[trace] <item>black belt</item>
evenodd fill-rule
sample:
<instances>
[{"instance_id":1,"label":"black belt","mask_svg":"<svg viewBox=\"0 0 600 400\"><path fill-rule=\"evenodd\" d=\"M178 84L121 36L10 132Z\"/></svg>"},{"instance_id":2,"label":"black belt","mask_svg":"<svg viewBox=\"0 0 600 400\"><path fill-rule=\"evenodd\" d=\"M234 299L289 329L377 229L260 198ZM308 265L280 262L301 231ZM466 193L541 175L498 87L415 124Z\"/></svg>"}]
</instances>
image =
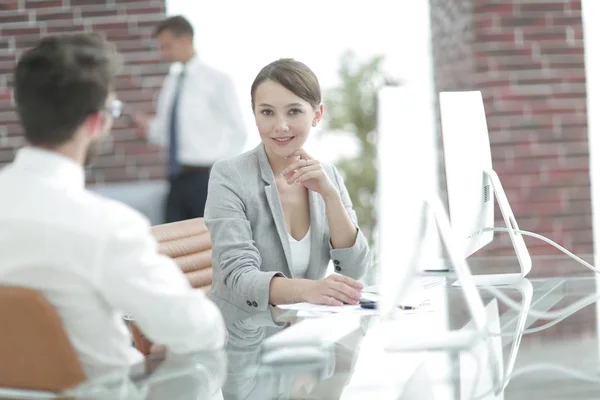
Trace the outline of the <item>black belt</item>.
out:
<instances>
[{"instance_id":1,"label":"black belt","mask_svg":"<svg viewBox=\"0 0 600 400\"><path fill-rule=\"evenodd\" d=\"M195 172L203 172L210 171L212 167L213 166L197 166L181 165L179 169L180 169L180 174Z\"/></svg>"}]
</instances>

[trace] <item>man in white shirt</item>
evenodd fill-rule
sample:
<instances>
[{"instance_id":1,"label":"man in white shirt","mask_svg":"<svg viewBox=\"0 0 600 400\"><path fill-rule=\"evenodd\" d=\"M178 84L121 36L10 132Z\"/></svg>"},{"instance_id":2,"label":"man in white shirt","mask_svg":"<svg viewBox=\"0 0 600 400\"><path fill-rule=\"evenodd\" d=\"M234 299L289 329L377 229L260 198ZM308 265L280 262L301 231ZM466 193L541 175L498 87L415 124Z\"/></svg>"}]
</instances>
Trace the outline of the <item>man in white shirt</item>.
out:
<instances>
[{"instance_id":1,"label":"man in white shirt","mask_svg":"<svg viewBox=\"0 0 600 400\"><path fill-rule=\"evenodd\" d=\"M165 80L159 96L155 117L152 119L140 113L133 113L131 117L142 133L153 143L168 149L167 170L170 186L165 209L165 221L170 222L204 216L210 170L213 164L220 159L236 156L243 150L247 134L240 111L240 106L232 80L224 73L201 62L196 55L193 40L193 27L184 17L176 16L167 19L159 24L155 31L163 58L170 63L176 63Z\"/></svg>"},{"instance_id":2,"label":"man in white shirt","mask_svg":"<svg viewBox=\"0 0 600 400\"><path fill-rule=\"evenodd\" d=\"M89 162L121 111L121 105L113 93L116 68L114 50L97 35L77 34L43 39L20 59L15 70L14 96L28 146L19 150L13 163L0 171L0 285L16 285L37 289L45 295L57 310L88 377L93 378L108 372L125 369L144 358L131 344L131 336L122 318L124 313L131 314L143 332L155 343L162 344L173 354L223 348L225 335L223 320L217 308L201 291L192 289L182 272L171 259L159 254L147 219L126 205L104 198L85 189L84 165Z\"/></svg>"}]
</instances>

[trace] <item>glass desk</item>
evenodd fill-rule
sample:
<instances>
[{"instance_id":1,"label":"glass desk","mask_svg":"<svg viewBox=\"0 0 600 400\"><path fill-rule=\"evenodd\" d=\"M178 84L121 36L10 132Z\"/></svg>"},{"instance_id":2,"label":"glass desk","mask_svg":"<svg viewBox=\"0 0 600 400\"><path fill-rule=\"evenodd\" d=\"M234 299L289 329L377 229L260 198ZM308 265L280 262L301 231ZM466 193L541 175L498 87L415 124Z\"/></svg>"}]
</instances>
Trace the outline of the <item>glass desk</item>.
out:
<instances>
[{"instance_id":1,"label":"glass desk","mask_svg":"<svg viewBox=\"0 0 600 400\"><path fill-rule=\"evenodd\" d=\"M488 331L496 333L467 351L457 352L444 351L426 352L386 351L376 335L380 322L377 315L360 315L354 329L311 352L288 352L286 357L272 358L265 349L265 342L269 337L306 319L295 312L274 308L267 312L242 320L226 321L229 333L227 352L228 362L227 375L223 388L224 399L363 399L367 398L388 399L591 399L600 397L599 348L596 308L595 304L586 307L554 326L536 333L517 336L514 330L533 328L549 322L535 317L523 309L519 312L512 310L482 288L480 293L487 309ZM532 276L517 287L498 287L518 304L529 303L531 308L538 311L558 310L588 295L597 293L595 276L569 258L561 256L533 257ZM432 289L441 301L439 309L433 314L415 313L416 320L407 320L407 327L420 322L421 318L427 319L432 329L468 329L471 319L460 289L451 285L454 281L452 274L446 274L446 283ZM491 273L512 272L517 269L516 257L468 260L473 270ZM598 383L582 381L567 371L543 370L521 374L522 367L552 363L598 377ZM328 329L327 316L320 319L323 331ZM510 374L518 374L509 379L504 379Z\"/></svg>"},{"instance_id":2,"label":"glass desk","mask_svg":"<svg viewBox=\"0 0 600 400\"><path fill-rule=\"evenodd\" d=\"M45 392L0 388L0 399L27 399L100 400L181 400L200 399L217 400L222 399L221 387L225 379L226 373L226 355L224 350L180 355L148 356L144 363L138 364L125 371L117 372L108 376L87 381L75 388L66 391L60 395Z\"/></svg>"}]
</instances>

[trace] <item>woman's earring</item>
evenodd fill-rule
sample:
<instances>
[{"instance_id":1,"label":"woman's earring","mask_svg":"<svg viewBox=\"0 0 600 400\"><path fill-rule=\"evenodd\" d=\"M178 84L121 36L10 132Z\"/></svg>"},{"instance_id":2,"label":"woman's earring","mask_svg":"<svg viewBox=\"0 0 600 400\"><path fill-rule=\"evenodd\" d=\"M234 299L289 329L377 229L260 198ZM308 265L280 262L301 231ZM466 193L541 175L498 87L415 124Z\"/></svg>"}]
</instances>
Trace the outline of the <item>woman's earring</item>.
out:
<instances>
[{"instance_id":1,"label":"woman's earring","mask_svg":"<svg viewBox=\"0 0 600 400\"><path fill-rule=\"evenodd\" d=\"M315 127L317 126L317 120L313 120L312 126Z\"/></svg>"}]
</instances>

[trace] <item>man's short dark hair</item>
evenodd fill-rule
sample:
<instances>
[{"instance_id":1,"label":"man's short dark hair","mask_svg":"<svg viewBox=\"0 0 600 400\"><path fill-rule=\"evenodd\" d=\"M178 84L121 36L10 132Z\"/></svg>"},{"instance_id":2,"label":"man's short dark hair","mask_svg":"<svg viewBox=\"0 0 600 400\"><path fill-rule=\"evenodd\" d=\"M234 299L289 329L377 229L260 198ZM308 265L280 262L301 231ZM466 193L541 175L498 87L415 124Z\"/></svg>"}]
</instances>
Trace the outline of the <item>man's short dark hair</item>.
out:
<instances>
[{"instance_id":1,"label":"man's short dark hair","mask_svg":"<svg viewBox=\"0 0 600 400\"><path fill-rule=\"evenodd\" d=\"M114 89L114 80L118 66L118 58L115 49L99 35L91 34L74 34L61 36L52 36L44 38L33 48L27 51L18 61L15 71L14 95L19 116L25 132L25 137L32 145L59 146L72 138L76 130L90 114L102 110L110 92Z\"/></svg>"},{"instance_id":2,"label":"man's short dark hair","mask_svg":"<svg viewBox=\"0 0 600 400\"><path fill-rule=\"evenodd\" d=\"M159 36L162 32L167 31L171 32L175 36L180 37L178 36L188 35L193 37L194 33L193 27L187 19L182 16L175 16L166 19L159 23L154 32L154 37Z\"/></svg>"}]
</instances>

